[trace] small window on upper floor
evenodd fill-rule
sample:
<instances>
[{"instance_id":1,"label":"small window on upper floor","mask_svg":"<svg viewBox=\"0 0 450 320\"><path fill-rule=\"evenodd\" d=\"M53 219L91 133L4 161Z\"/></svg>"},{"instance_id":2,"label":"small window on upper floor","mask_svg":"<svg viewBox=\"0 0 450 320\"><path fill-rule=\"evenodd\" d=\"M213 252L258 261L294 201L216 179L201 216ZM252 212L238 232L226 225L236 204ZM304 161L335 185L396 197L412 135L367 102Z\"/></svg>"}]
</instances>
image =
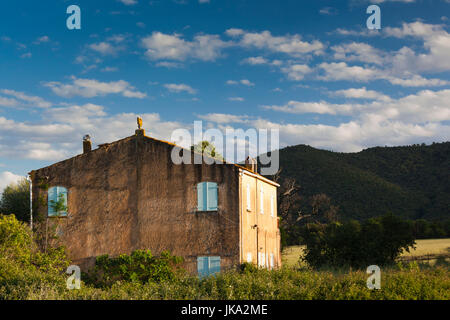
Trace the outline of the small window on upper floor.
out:
<instances>
[{"instance_id":1,"label":"small window on upper floor","mask_svg":"<svg viewBox=\"0 0 450 320\"><path fill-rule=\"evenodd\" d=\"M218 207L218 188L217 183L213 182L202 182L197 184L198 205L197 207L198 211L217 211Z\"/></svg>"},{"instance_id":2,"label":"small window on upper floor","mask_svg":"<svg viewBox=\"0 0 450 320\"><path fill-rule=\"evenodd\" d=\"M67 198L68 192L66 188L58 186L53 187L49 188L48 193L48 216L67 216Z\"/></svg>"}]
</instances>

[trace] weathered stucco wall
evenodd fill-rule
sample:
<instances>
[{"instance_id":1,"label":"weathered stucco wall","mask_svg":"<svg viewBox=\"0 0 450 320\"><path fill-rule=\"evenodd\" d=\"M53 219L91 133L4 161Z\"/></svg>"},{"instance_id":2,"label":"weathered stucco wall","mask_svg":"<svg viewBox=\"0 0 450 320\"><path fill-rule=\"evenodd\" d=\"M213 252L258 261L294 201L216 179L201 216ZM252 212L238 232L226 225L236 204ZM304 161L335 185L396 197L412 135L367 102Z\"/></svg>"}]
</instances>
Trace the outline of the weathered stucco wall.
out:
<instances>
[{"instance_id":1,"label":"weathered stucco wall","mask_svg":"<svg viewBox=\"0 0 450 320\"><path fill-rule=\"evenodd\" d=\"M164 250L170 250L173 254L184 257L188 271L193 272L197 271L197 256L220 256L222 270L239 264L239 181L238 168L232 165L214 164L187 164L175 165L171 160L172 145L140 135L136 135L42 169L32 172L34 200L38 204L41 197L40 213L47 214L47 191L39 186L45 182L49 187L62 186L68 188L68 218L60 218L60 240L66 245L69 255L74 262L85 268L92 264L96 256L103 254L116 255L138 249L150 249L155 255ZM197 183L206 181L218 182L218 212L197 212ZM55 218L47 218L47 221L55 221Z\"/></svg>"},{"instance_id":2,"label":"weathered stucco wall","mask_svg":"<svg viewBox=\"0 0 450 320\"><path fill-rule=\"evenodd\" d=\"M242 199L241 218L242 223L241 254L241 262L251 262L260 266L270 268L271 266L271 255L273 255L273 268L281 267L280 234L278 229L277 206L277 187L243 171L241 178L241 195ZM265 209L261 210L261 203ZM262 201L261 202L261 189L262 191Z\"/></svg>"}]
</instances>

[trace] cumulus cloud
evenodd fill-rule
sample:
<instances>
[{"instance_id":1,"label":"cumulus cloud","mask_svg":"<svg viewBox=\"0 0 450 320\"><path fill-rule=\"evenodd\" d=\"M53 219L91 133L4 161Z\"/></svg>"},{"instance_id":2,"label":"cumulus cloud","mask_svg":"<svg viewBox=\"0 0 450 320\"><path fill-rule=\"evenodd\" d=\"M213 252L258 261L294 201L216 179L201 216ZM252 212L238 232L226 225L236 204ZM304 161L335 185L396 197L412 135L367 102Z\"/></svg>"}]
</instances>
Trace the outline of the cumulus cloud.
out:
<instances>
[{"instance_id":1,"label":"cumulus cloud","mask_svg":"<svg viewBox=\"0 0 450 320\"><path fill-rule=\"evenodd\" d=\"M108 42L98 42L100 43L95 43L88 45L90 49L103 55L116 55L119 51L124 49L124 47L120 46L115 46L111 44Z\"/></svg>"},{"instance_id":2,"label":"cumulus cloud","mask_svg":"<svg viewBox=\"0 0 450 320\"><path fill-rule=\"evenodd\" d=\"M218 35L196 35L192 41L184 40L180 34L166 34L159 32L153 32L152 34L142 39L141 42L142 46L146 49L145 55L152 60L173 60L184 61L190 58L205 61L213 61L222 55L222 49L232 45L229 43L222 41Z\"/></svg>"},{"instance_id":3,"label":"cumulus cloud","mask_svg":"<svg viewBox=\"0 0 450 320\"><path fill-rule=\"evenodd\" d=\"M336 104L323 101L315 102L290 101L284 105L280 105L264 106L264 108L282 112L299 114L310 113L338 115L350 115L357 118L369 118L381 120L390 120L413 124L428 122L441 122L450 120L450 107L447 102L450 98L450 89L440 90L441 91L423 90L418 92L398 99L393 99L375 92L364 89L338 90L336 94L359 99L365 94L370 94L375 101L362 104L358 103Z\"/></svg>"},{"instance_id":4,"label":"cumulus cloud","mask_svg":"<svg viewBox=\"0 0 450 320\"><path fill-rule=\"evenodd\" d=\"M295 57L301 57L308 53L321 54L325 48L324 44L317 40L310 42L301 40L301 36L297 34L280 36L273 36L270 31L254 32L248 32L241 29L227 29L226 34L235 38L239 38L239 45L249 48L265 49L271 51L271 52L282 53Z\"/></svg>"},{"instance_id":5,"label":"cumulus cloud","mask_svg":"<svg viewBox=\"0 0 450 320\"><path fill-rule=\"evenodd\" d=\"M7 106L11 107L20 106L24 106L44 108L48 108L52 106L52 103L49 102L40 97L36 96L30 96L22 92L6 89L0 89L0 94L9 96L14 98L2 98L0 95L0 106Z\"/></svg>"},{"instance_id":6,"label":"cumulus cloud","mask_svg":"<svg viewBox=\"0 0 450 320\"><path fill-rule=\"evenodd\" d=\"M227 99L230 101L234 101L241 102L245 101L245 99L241 97L231 97Z\"/></svg>"},{"instance_id":7,"label":"cumulus cloud","mask_svg":"<svg viewBox=\"0 0 450 320\"><path fill-rule=\"evenodd\" d=\"M342 90L338 90L334 92L331 93L332 95L341 96L346 98L357 99L380 100L385 101L390 101L391 99L389 96L373 90L367 90L365 86L361 88L353 88Z\"/></svg>"},{"instance_id":8,"label":"cumulus cloud","mask_svg":"<svg viewBox=\"0 0 450 320\"><path fill-rule=\"evenodd\" d=\"M361 66L355 65L351 66L344 62L337 62L327 63L326 62L319 64L318 68L321 72L317 77L317 79L327 81L343 81L364 82L368 82L376 80L385 80L394 85L409 87L444 86L449 84L449 81L437 79L428 79L416 74L412 74L409 72L405 72L399 75L391 70L386 70L370 66Z\"/></svg>"},{"instance_id":9,"label":"cumulus cloud","mask_svg":"<svg viewBox=\"0 0 450 320\"><path fill-rule=\"evenodd\" d=\"M123 3L123 4L128 6L137 4L139 2L136 0L117 0L122 3Z\"/></svg>"},{"instance_id":10,"label":"cumulus cloud","mask_svg":"<svg viewBox=\"0 0 450 320\"><path fill-rule=\"evenodd\" d=\"M289 79L297 81L303 80L306 74L311 73L313 70L308 66L304 64L293 64L286 67L281 68L282 72L283 72L287 75Z\"/></svg>"},{"instance_id":11,"label":"cumulus cloud","mask_svg":"<svg viewBox=\"0 0 450 320\"><path fill-rule=\"evenodd\" d=\"M243 123L248 122L248 118L250 118L246 115L235 115L219 113L211 113L209 114L203 115L199 115L198 117L203 120L207 121L221 124L236 123Z\"/></svg>"},{"instance_id":12,"label":"cumulus cloud","mask_svg":"<svg viewBox=\"0 0 450 320\"><path fill-rule=\"evenodd\" d=\"M186 92L190 94L196 94L197 90L194 89L190 86L186 84L175 84L171 83L173 84L164 84L164 87L170 91L175 93Z\"/></svg>"},{"instance_id":13,"label":"cumulus cloud","mask_svg":"<svg viewBox=\"0 0 450 320\"><path fill-rule=\"evenodd\" d=\"M60 82L45 82L43 86L49 87L56 95L68 98L76 96L80 96L88 98L110 94L120 94L125 97L142 99L147 96L145 93L137 91L128 82L123 80L107 82L103 82L93 79L85 79L72 76L72 83L68 84L64 84Z\"/></svg>"},{"instance_id":14,"label":"cumulus cloud","mask_svg":"<svg viewBox=\"0 0 450 320\"><path fill-rule=\"evenodd\" d=\"M159 114L155 113L138 114L132 113L106 114L103 106L91 104L84 104L52 109L43 113L41 119L37 119L33 122L19 122L0 116L0 135L4 139L0 139L0 157L15 159L23 159L44 160L54 162L73 156L81 152L82 148L82 137L86 134L90 134L95 145L110 142L133 135L136 124L136 116L143 117L144 126L152 137L167 139L176 128L189 127L189 125L161 120Z\"/></svg>"},{"instance_id":15,"label":"cumulus cloud","mask_svg":"<svg viewBox=\"0 0 450 320\"><path fill-rule=\"evenodd\" d=\"M230 80L226 81L226 84L229 85L236 85L240 84L246 86L255 86L255 84L249 80L247 79L243 79L239 80Z\"/></svg>"}]
</instances>

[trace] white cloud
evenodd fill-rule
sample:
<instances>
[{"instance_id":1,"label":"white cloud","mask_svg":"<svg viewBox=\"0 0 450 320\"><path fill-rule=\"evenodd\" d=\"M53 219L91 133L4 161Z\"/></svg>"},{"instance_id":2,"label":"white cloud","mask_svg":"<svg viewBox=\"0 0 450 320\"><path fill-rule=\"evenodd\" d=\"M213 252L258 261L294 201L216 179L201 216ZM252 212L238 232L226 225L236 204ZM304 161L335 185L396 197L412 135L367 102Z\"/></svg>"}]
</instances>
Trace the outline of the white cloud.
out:
<instances>
[{"instance_id":1,"label":"white cloud","mask_svg":"<svg viewBox=\"0 0 450 320\"><path fill-rule=\"evenodd\" d=\"M425 90L397 99L393 99L377 93L368 91L364 88L362 89L338 91L337 94L341 94L355 98L361 98L361 94L365 92L372 96L375 101L362 104L357 103L335 104L323 101L317 102L312 102L290 101L284 105L263 106L264 108L282 112L299 114L310 113L338 115L349 115L362 119L376 119L380 121L401 121L402 123L417 124L427 122L438 122L450 120L450 107L448 104L450 97L450 89L437 91Z\"/></svg>"},{"instance_id":2,"label":"white cloud","mask_svg":"<svg viewBox=\"0 0 450 320\"><path fill-rule=\"evenodd\" d=\"M49 110L44 112L41 119L36 119L32 122L20 122L0 117L0 158L46 160L54 162L73 156L82 151L82 137L86 134L90 134L94 145L114 141L134 134L137 114L131 113L107 114L102 106L88 104L77 106L71 106ZM152 137L168 139L174 129L190 126L174 122L162 121L157 113L138 114L143 118L144 126Z\"/></svg>"},{"instance_id":3,"label":"white cloud","mask_svg":"<svg viewBox=\"0 0 450 320\"><path fill-rule=\"evenodd\" d=\"M345 98L359 99L378 100L386 101L390 101L391 99L390 97L379 92L372 90L367 90L365 86L361 88L352 88L343 90L339 90L331 93L333 95L346 97Z\"/></svg>"},{"instance_id":4,"label":"white cloud","mask_svg":"<svg viewBox=\"0 0 450 320\"><path fill-rule=\"evenodd\" d=\"M137 0L117 0L120 2L128 6L137 4L138 3Z\"/></svg>"},{"instance_id":5,"label":"white cloud","mask_svg":"<svg viewBox=\"0 0 450 320\"><path fill-rule=\"evenodd\" d=\"M244 30L236 28L230 28L225 31L225 34L231 37L235 37L243 35L245 33Z\"/></svg>"},{"instance_id":6,"label":"white cloud","mask_svg":"<svg viewBox=\"0 0 450 320\"><path fill-rule=\"evenodd\" d=\"M399 50L393 55L392 60L393 68L400 71L409 70L413 65L416 72L441 72L450 70L450 60L448 57L450 50L450 34L444 30L441 25L433 25L420 22L414 22L412 23L403 23L401 28L394 28L388 27L384 28L384 33L388 36L400 38L411 37L422 39L424 42L424 48L427 52L418 54L408 47L404 47Z\"/></svg>"},{"instance_id":7,"label":"white cloud","mask_svg":"<svg viewBox=\"0 0 450 320\"><path fill-rule=\"evenodd\" d=\"M122 46L114 46L111 44L107 42L102 42L98 43L94 43L87 46L92 50L97 52L103 55L115 55L120 51L124 49Z\"/></svg>"},{"instance_id":8,"label":"white cloud","mask_svg":"<svg viewBox=\"0 0 450 320\"><path fill-rule=\"evenodd\" d=\"M226 84L231 85L236 85L241 84L247 86L254 86L256 85L249 80L247 79L242 79L238 81L234 80L230 80L226 81Z\"/></svg>"},{"instance_id":9,"label":"white cloud","mask_svg":"<svg viewBox=\"0 0 450 320\"><path fill-rule=\"evenodd\" d=\"M311 42L303 41L301 40L301 36L297 34L293 35L277 36L273 36L270 31L254 32L247 32L240 29L227 29L226 34L235 38L240 38L239 44L244 47L262 49L266 49L273 52L284 53L296 57L300 57L307 53L321 54L325 48L324 44L317 40Z\"/></svg>"},{"instance_id":10,"label":"white cloud","mask_svg":"<svg viewBox=\"0 0 450 320\"><path fill-rule=\"evenodd\" d=\"M152 35L143 38L141 42L146 51L145 55L152 60L159 60L163 59L168 60L173 60L184 61L190 58L205 61L213 61L220 57L222 49L231 45L231 44L223 41L216 35L196 35L192 41L189 41L182 39L180 34L174 34L172 35L159 32L153 32Z\"/></svg>"},{"instance_id":11,"label":"white cloud","mask_svg":"<svg viewBox=\"0 0 450 320\"><path fill-rule=\"evenodd\" d=\"M319 13L323 15L334 15L338 14L338 10L336 8L330 7L324 7L319 10Z\"/></svg>"},{"instance_id":12,"label":"white cloud","mask_svg":"<svg viewBox=\"0 0 450 320\"><path fill-rule=\"evenodd\" d=\"M52 103L49 102L40 97L26 95L25 93L13 90L5 89L0 89L0 93L11 96L17 99L23 101L20 103L14 99L7 99L6 102L10 101L10 106L14 107L15 106L26 106L44 108L48 108L52 106ZM4 105L0 101L0 105Z\"/></svg>"},{"instance_id":13,"label":"white cloud","mask_svg":"<svg viewBox=\"0 0 450 320\"><path fill-rule=\"evenodd\" d=\"M0 96L0 106L7 107L15 107L20 105L19 101L18 101L15 99L11 98L7 98Z\"/></svg>"},{"instance_id":14,"label":"white cloud","mask_svg":"<svg viewBox=\"0 0 450 320\"><path fill-rule=\"evenodd\" d=\"M257 57L250 57L243 60L242 62L245 63L249 64L254 65L268 64L269 62L266 58L259 56Z\"/></svg>"},{"instance_id":15,"label":"white cloud","mask_svg":"<svg viewBox=\"0 0 450 320\"><path fill-rule=\"evenodd\" d=\"M241 102L245 101L245 99L241 97L231 97L227 99L230 101L236 101Z\"/></svg>"},{"instance_id":16,"label":"white cloud","mask_svg":"<svg viewBox=\"0 0 450 320\"><path fill-rule=\"evenodd\" d=\"M380 50L374 48L368 44L362 43L353 42L345 44L337 45L330 48L334 51L334 59L340 60L351 61L359 61L368 63L372 63L377 65L381 65L384 63L385 59L384 53Z\"/></svg>"},{"instance_id":17,"label":"white cloud","mask_svg":"<svg viewBox=\"0 0 450 320\"><path fill-rule=\"evenodd\" d=\"M2 195L3 191L8 185L16 183L20 180L24 178L23 176L17 175L11 172L5 171L1 172L0 173L0 196ZM4 214L9 214L5 212Z\"/></svg>"},{"instance_id":18,"label":"white cloud","mask_svg":"<svg viewBox=\"0 0 450 320\"><path fill-rule=\"evenodd\" d=\"M186 92L190 94L196 94L197 90L194 89L190 86L186 84L164 84L164 87L170 91L171 92L179 93L182 92Z\"/></svg>"},{"instance_id":19,"label":"white cloud","mask_svg":"<svg viewBox=\"0 0 450 320\"><path fill-rule=\"evenodd\" d=\"M296 113L301 114L306 113L329 114L335 115L339 113L340 114L349 114L352 110L352 105L346 104L339 105L337 104L332 104L324 101L316 102L308 102L290 101L285 105L279 106L275 105L271 106L264 106L265 109L270 109L276 111L284 112L289 113Z\"/></svg>"},{"instance_id":20,"label":"white cloud","mask_svg":"<svg viewBox=\"0 0 450 320\"><path fill-rule=\"evenodd\" d=\"M33 57L32 56L32 53L28 52L29 53L25 53L20 56L22 59L29 58Z\"/></svg>"},{"instance_id":21,"label":"white cloud","mask_svg":"<svg viewBox=\"0 0 450 320\"><path fill-rule=\"evenodd\" d=\"M307 74L312 72L312 69L308 66L304 64L294 64L289 66L281 68L282 72L286 73L289 79L297 81L303 80L304 76Z\"/></svg>"},{"instance_id":22,"label":"white cloud","mask_svg":"<svg viewBox=\"0 0 450 320\"><path fill-rule=\"evenodd\" d=\"M117 72L118 70L118 68L116 67L105 67L100 70L103 72Z\"/></svg>"},{"instance_id":23,"label":"white cloud","mask_svg":"<svg viewBox=\"0 0 450 320\"><path fill-rule=\"evenodd\" d=\"M369 2L376 4L387 2L395 2L412 3L416 1L414 0L372 0Z\"/></svg>"},{"instance_id":24,"label":"white cloud","mask_svg":"<svg viewBox=\"0 0 450 320\"><path fill-rule=\"evenodd\" d=\"M43 36L38 38L33 42L33 43L38 45L42 43L46 43L50 42L50 38L47 36Z\"/></svg>"},{"instance_id":25,"label":"white cloud","mask_svg":"<svg viewBox=\"0 0 450 320\"><path fill-rule=\"evenodd\" d=\"M319 68L323 71L323 75L318 77L319 79L324 80L330 80L334 81L341 80L347 80L360 82L362 81L367 82L367 81L379 79L382 75L381 71L377 69L368 67L369 68L365 68L360 66L349 66L344 62L334 63L328 63L324 62L319 65Z\"/></svg>"},{"instance_id":26,"label":"white cloud","mask_svg":"<svg viewBox=\"0 0 450 320\"><path fill-rule=\"evenodd\" d=\"M219 113L212 113L204 115L199 115L198 117L203 120L207 121L221 124L236 123L243 123L248 122L248 116L246 115L235 115Z\"/></svg>"},{"instance_id":27,"label":"white cloud","mask_svg":"<svg viewBox=\"0 0 450 320\"><path fill-rule=\"evenodd\" d=\"M146 97L146 94L135 90L136 89L127 82L123 80L107 82L103 82L93 79L84 79L71 76L72 82L71 84L63 84L59 82L45 82L43 86L49 87L56 95L68 98L76 96L80 96L90 98L90 97L103 96L109 94L120 94L125 97L138 98L142 99Z\"/></svg>"}]
</instances>

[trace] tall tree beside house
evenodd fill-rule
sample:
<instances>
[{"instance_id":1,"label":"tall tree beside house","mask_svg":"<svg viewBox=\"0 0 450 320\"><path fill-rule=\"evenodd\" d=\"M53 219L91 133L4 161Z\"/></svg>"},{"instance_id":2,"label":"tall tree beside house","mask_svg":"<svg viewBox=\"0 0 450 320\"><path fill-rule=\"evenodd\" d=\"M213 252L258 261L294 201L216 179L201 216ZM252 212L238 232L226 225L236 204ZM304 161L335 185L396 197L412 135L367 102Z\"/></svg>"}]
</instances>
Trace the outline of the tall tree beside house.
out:
<instances>
[{"instance_id":1,"label":"tall tree beside house","mask_svg":"<svg viewBox=\"0 0 450 320\"><path fill-rule=\"evenodd\" d=\"M16 183L9 184L4 190L0 202L0 213L7 214L14 214L19 221L29 222L30 218L30 204L29 183L25 177Z\"/></svg>"},{"instance_id":2,"label":"tall tree beside house","mask_svg":"<svg viewBox=\"0 0 450 320\"><path fill-rule=\"evenodd\" d=\"M219 160L224 161L224 159L222 155L216 151L216 148L213 143L205 140L191 146L191 151L192 151L206 155Z\"/></svg>"}]
</instances>

